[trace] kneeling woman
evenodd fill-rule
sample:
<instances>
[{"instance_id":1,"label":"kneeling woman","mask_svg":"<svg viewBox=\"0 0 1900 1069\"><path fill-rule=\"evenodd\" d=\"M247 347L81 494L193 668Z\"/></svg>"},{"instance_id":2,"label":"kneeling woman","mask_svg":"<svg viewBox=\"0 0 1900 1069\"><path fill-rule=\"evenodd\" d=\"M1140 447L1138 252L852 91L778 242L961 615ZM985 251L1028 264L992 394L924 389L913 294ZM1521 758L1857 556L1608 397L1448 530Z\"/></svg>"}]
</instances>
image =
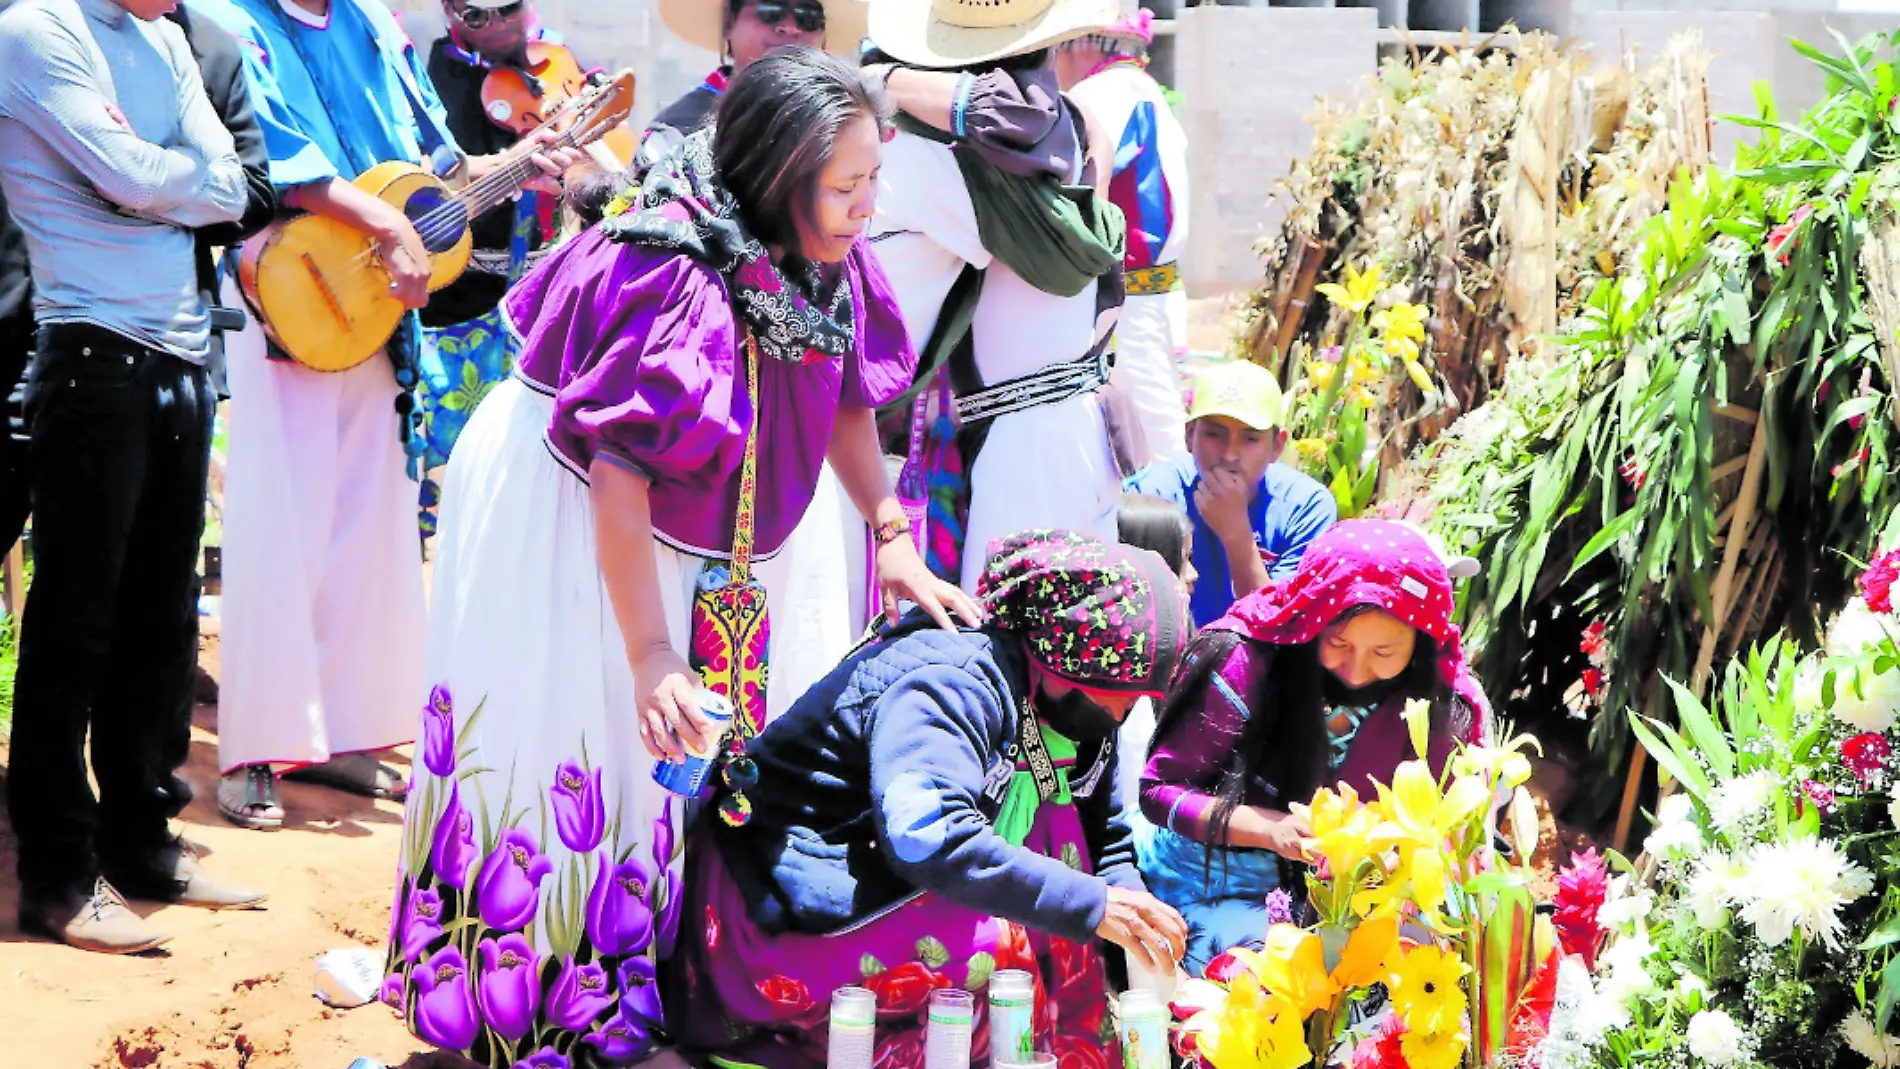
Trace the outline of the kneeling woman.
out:
<instances>
[{"instance_id":1,"label":"kneeling woman","mask_svg":"<svg viewBox=\"0 0 1900 1069\"><path fill-rule=\"evenodd\" d=\"M1148 895L1137 875L1114 770L1115 726L1137 698L1163 691L1189 625L1179 582L1156 554L1064 532L1035 532L998 543L978 589L992 616L985 629L946 633L914 615L884 632L815 686L759 739L753 820L739 828L703 821L689 855L687 906L679 958L684 1050L719 1055L721 1063L776 1067L825 1065L827 1003L840 986L865 985L878 995L879 1065L921 1065L924 1014L932 991L954 986L981 992L994 969L1023 969L1036 977L1038 1047L1119 1066L1120 1055L1103 1056L1106 998L1096 936L1111 940L1151 968L1174 969L1185 933L1180 916ZM980 993L975 1050L980 1065L989 1049Z\"/></svg>"},{"instance_id":2,"label":"kneeling woman","mask_svg":"<svg viewBox=\"0 0 1900 1069\"><path fill-rule=\"evenodd\" d=\"M1463 660L1457 627L1451 623L1454 596L1446 565L1419 531L1399 523L1354 519L1336 524L1311 545L1294 577L1248 596L1197 636L1163 708L1141 783L1138 847L1143 876L1156 895L1180 910L1191 928L1187 965L1197 975L1215 955L1235 945L1262 940L1268 925L1268 896L1282 887L1298 902L1304 888L1281 875L1298 873L1308 828L1287 807L1310 799L1317 789L1342 780L1367 797L1412 755L1402 714L1407 699L1426 699L1431 705L1430 757L1441 766L1456 739L1481 739L1488 705Z\"/></svg>"},{"instance_id":3,"label":"kneeling woman","mask_svg":"<svg viewBox=\"0 0 1900 1069\"><path fill-rule=\"evenodd\" d=\"M826 459L873 523L901 520L879 454L870 408L908 385L914 363L889 286L857 235L871 216L881 145L877 97L856 72L817 51L792 48L754 64L732 84L714 134L697 134L650 176L641 207L569 241L510 294L504 308L525 339L515 377L490 394L468 425L449 464L429 641L431 681L407 819L386 994L421 1038L490 1066L628 1064L654 1049L661 1019L654 965L670 948L680 908L680 802L653 781L654 756L702 746L713 736L693 694L700 680L688 652L730 689L742 726L762 726L766 669L759 630L736 649L707 641L733 620L712 610L757 606L759 590L738 585L747 552L770 558L801 518ZM876 556L884 588L942 615L945 601L977 617L959 590L930 578L908 537L891 537ZM767 596L784 576L780 561L758 569ZM740 599L694 603L694 587Z\"/></svg>"}]
</instances>

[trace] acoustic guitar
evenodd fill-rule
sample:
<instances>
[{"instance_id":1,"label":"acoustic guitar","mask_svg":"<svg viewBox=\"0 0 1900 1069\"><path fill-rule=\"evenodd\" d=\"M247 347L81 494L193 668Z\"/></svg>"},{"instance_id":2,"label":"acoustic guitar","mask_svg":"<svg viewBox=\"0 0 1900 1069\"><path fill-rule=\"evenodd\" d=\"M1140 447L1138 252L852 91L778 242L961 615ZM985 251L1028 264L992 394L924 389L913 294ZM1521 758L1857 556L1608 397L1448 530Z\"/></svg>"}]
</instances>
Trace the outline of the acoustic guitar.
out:
<instances>
[{"instance_id":1,"label":"acoustic guitar","mask_svg":"<svg viewBox=\"0 0 1900 1069\"><path fill-rule=\"evenodd\" d=\"M372 237L344 223L308 213L279 221L244 243L239 264L239 285L269 339L304 367L330 372L348 370L368 360L383 348L409 310L390 293L391 281ZM524 145L509 151L502 167L456 191L424 168L404 162L385 162L363 173L352 184L402 211L417 230L430 257L430 293L448 286L464 271L472 256L469 222L520 193L527 182L543 173L530 157L537 151L585 146L623 122L632 108L634 76L626 71L575 102L575 107L555 119L566 127L549 145Z\"/></svg>"},{"instance_id":2,"label":"acoustic guitar","mask_svg":"<svg viewBox=\"0 0 1900 1069\"><path fill-rule=\"evenodd\" d=\"M543 41L530 41L526 48L525 62L518 66L496 66L485 76L480 92L485 114L495 125L520 136L545 123L566 121L559 111L565 102L584 93L589 83L572 51L561 45ZM603 149L618 170L630 166L639 143L639 135L630 124L623 123L606 131L590 151L603 166L607 161L598 158Z\"/></svg>"}]
</instances>

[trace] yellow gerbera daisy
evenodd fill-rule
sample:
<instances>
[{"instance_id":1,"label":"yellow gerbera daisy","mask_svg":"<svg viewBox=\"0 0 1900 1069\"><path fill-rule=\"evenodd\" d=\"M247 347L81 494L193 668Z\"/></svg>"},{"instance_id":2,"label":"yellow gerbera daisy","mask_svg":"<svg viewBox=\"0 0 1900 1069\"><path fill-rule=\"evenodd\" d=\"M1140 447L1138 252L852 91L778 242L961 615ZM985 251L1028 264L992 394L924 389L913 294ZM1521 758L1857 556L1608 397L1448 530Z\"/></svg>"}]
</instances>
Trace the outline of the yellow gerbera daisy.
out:
<instances>
[{"instance_id":1,"label":"yellow gerbera daisy","mask_svg":"<svg viewBox=\"0 0 1900 1069\"><path fill-rule=\"evenodd\" d=\"M1459 981L1470 970L1458 956L1433 946L1418 947L1402 955L1393 972L1392 998L1394 1007L1411 1032L1434 1033L1455 1033L1462 1029L1468 1001Z\"/></svg>"},{"instance_id":2,"label":"yellow gerbera daisy","mask_svg":"<svg viewBox=\"0 0 1900 1069\"><path fill-rule=\"evenodd\" d=\"M1435 1031L1409 1030L1402 1034L1399 1047L1409 1069L1456 1069L1468 1043L1468 1037L1460 1028Z\"/></svg>"}]
</instances>

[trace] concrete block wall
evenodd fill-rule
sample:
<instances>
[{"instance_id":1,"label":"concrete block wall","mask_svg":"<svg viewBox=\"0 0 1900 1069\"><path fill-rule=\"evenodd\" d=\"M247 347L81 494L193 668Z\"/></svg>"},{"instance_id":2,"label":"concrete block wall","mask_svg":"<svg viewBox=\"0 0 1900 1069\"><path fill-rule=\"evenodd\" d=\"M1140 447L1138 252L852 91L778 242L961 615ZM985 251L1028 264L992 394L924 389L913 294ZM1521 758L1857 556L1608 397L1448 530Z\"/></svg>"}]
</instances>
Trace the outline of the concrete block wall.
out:
<instances>
[{"instance_id":1,"label":"concrete block wall","mask_svg":"<svg viewBox=\"0 0 1900 1069\"><path fill-rule=\"evenodd\" d=\"M1178 89L1184 98L1180 116L1189 139L1190 235L1182 270L1191 294L1219 293L1258 285L1262 266L1252 247L1285 213L1273 192L1294 159L1311 151L1314 133L1305 120L1322 96L1353 94L1376 69L1377 11L1371 8L1310 9L1216 6L1198 6L1178 13L1174 42Z\"/></svg>"}]
</instances>

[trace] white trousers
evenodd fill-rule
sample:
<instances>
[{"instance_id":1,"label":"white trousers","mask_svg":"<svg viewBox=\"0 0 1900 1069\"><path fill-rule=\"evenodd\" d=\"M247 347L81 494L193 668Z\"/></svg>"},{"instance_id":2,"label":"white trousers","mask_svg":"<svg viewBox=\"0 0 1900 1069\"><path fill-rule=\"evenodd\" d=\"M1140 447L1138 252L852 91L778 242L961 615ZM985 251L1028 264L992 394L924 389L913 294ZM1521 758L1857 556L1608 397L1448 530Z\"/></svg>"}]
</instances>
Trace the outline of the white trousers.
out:
<instances>
[{"instance_id":1,"label":"white trousers","mask_svg":"<svg viewBox=\"0 0 1900 1069\"><path fill-rule=\"evenodd\" d=\"M418 532L416 484L407 478L394 404L398 391L391 365L381 354L346 372L324 373L266 358L262 331L254 321L243 332L226 335L231 402L225 493L220 701L220 765L227 771L257 762L298 765L411 741L424 697L425 606ZM234 286L227 285L226 305L243 307Z\"/></svg>"}]
</instances>

